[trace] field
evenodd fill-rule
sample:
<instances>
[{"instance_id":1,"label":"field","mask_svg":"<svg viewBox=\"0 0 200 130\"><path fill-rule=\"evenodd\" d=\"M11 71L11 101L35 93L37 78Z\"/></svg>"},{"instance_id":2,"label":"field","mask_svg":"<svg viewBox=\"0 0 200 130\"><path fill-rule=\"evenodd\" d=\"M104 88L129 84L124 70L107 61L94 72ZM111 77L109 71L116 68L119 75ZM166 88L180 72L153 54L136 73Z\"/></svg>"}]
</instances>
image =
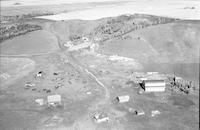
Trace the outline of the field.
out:
<instances>
[{"instance_id":1,"label":"field","mask_svg":"<svg viewBox=\"0 0 200 130\"><path fill-rule=\"evenodd\" d=\"M12 84L16 82L16 80L21 78L25 76L35 69L35 62L27 58L2 58L0 59L1 61L0 65L1 69L1 87L3 87L2 89L8 88L5 86L8 84Z\"/></svg>"},{"instance_id":2,"label":"field","mask_svg":"<svg viewBox=\"0 0 200 130\"><path fill-rule=\"evenodd\" d=\"M43 30L41 30L37 31L31 32L26 35L22 35L16 38L8 40L4 42L0 45L1 47L1 54L4 55L37 55L54 52L59 49L59 47L57 39L55 36L48 32Z\"/></svg>"},{"instance_id":3,"label":"field","mask_svg":"<svg viewBox=\"0 0 200 130\"><path fill-rule=\"evenodd\" d=\"M184 0L170 0L166 1L162 0L153 0L155 1L142 0L138 1L136 0L134 1L126 1L122 3L114 3L110 5L106 5L98 6L94 8L88 8L74 11L70 12L65 12L53 15L45 16L41 16L41 18L49 19L54 20L68 20L73 19L90 20L94 20L107 17L114 17L119 16L125 14L129 14L131 15L137 13L141 14L145 14L161 16L176 18L185 19L195 20L199 20L200 16L199 17L198 13L200 9L197 5L199 5L199 1L197 0L188 1Z\"/></svg>"},{"instance_id":4,"label":"field","mask_svg":"<svg viewBox=\"0 0 200 130\"><path fill-rule=\"evenodd\" d=\"M135 14L91 20L78 20L54 21L34 18L18 20L27 23L37 25L42 27L42 29L8 39L4 41L0 44L1 52L0 72L1 76L0 93L0 129L5 130L19 129L60 130L148 130L198 130L199 126L199 77L198 79L199 63L200 21L184 20L178 20L174 18L162 17L151 15ZM166 83L166 88L165 92L160 92L145 93L137 80L142 77L146 77L150 79L163 79ZM194 86L186 93L180 89L175 89L169 79L175 76L180 76L185 83L190 82ZM57 106L51 105L47 100L47 96L57 94L61 95L61 104ZM101 112L106 114L109 118L107 122L98 123L94 118L96 114ZM129 95L130 101L123 103L118 103L117 96ZM145 115L136 115L134 111L143 111ZM158 72L153 74L150 72ZM39 102L43 99L43 103Z\"/></svg>"}]
</instances>

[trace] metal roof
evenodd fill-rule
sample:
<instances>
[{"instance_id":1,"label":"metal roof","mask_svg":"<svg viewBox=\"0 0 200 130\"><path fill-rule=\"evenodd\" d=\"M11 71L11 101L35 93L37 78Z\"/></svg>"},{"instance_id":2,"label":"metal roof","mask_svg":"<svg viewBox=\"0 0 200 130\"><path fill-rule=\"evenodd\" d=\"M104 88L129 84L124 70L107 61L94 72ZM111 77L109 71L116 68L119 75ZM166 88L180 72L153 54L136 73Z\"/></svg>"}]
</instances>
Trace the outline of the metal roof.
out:
<instances>
[{"instance_id":1,"label":"metal roof","mask_svg":"<svg viewBox=\"0 0 200 130\"><path fill-rule=\"evenodd\" d=\"M145 80L142 82L147 83L162 83L166 81L162 80Z\"/></svg>"},{"instance_id":2,"label":"metal roof","mask_svg":"<svg viewBox=\"0 0 200 130\"><path fill-rule=\"evenodd\" d=\"M165 85L153 86L155 85L147 85L149 86L145 86L145 88L161 88L165 87Z\"/></svg>"},{"instance_id":3,"label":"metal roof","mask_svg":"<svg viewBox=\"0 0 200 130\"><path fill-rule=\"evenodd\" d=\"M144 79L143 84L145 88L148 87L165 87L165 85L166 85L164 80L145 80Z\"/></svg>"}]
</instances>

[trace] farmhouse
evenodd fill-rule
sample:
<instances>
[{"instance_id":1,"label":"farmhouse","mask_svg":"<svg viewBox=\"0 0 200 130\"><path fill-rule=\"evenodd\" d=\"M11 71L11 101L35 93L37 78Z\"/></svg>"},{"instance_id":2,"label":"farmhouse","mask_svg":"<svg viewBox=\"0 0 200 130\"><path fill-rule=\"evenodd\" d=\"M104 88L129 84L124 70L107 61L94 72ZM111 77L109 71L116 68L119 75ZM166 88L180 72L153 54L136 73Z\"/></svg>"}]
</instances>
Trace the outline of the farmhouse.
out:
<instances>
[{"instance_id":1,"label":"farmhouse","mask_svg":"<svg viewBox=\"0 0 200 130\"><path fill-rule=\"evenodd\" d=\"M144 80L142 84L142 86L146 93L147 92L164 92L165 90L165 85L166 85L164 80Z\"/></svg>"}]
</instances>

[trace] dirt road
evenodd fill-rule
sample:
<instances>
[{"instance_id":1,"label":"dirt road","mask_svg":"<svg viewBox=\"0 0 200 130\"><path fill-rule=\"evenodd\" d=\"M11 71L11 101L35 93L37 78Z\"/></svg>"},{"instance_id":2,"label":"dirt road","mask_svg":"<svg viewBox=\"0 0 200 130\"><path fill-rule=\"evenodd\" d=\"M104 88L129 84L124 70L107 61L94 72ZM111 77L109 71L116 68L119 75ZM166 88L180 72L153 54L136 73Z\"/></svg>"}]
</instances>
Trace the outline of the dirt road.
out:
<instances>
[{"instance_id":1,"label":"dirt road","mask_svg":"<svg viewBox=\"0 0 200 130\"><path fill-rule=\"evenodd\" d=\"M95 112L99 111L100 106L104 106L108 104L110 97L110 93L108 89L102 82L102 81L99 80L97 76L95 76L95 74L88 68L82 64L76 59L72 53L69 53L68 58L72 59L68 61L75 63L79 69L84 70L82 71L86 73L89 78L92 78L94 82L96 82L99 86L99 87L103 88L103 89L105 92L104 98L102 98L94 103L92 104L91 105L88 109L88 110L87 114L83 117L77 120L76 121L73 126L72 129L81 130L86 130L84 129L91 130L96 129L96 127L90 119L91 118L93 117Z\"/></svg>"},{"instance_id":2,"label":"dirt road","mask_svg":"<svg viewBox=\"0 0 200 130\"><path fill-rule=\"evenodd\" d=\"M89 69L85 69L85 72L89 74L89 76L90 74L92 78L93 77L98 84L105 90L105 98L108 99L110 98L110 94L109 91L105 85L91 72L87 70Z\"/></svg>"},{"instance_id":3,"label":"dirt road","mask_svg":"<svg viewBox=\"0 0 200 130\"><path fill-rule=\"evenodd\" d=\"M88 112L84 115L86 116L81 117L75 121L74 125L70 129L82 130L83 129L95 129L95 125L91 122L92 121L87 119L90 118L91 118L92 114L97 111L98 111L99 107L108 104L108 102L110 98L110 93L108 89L98 78L88 67L79 62L77 58L76 59L72 51L67 51L65 47L62 45L65 45L61 42L63 41L59 36L53 29L51 25L48 25L47 29L51 32L56 36L58 40L58 44L61 52L59 53L62 58L67 60L64 61L68 61L76 70L82 72L84 76L85 75L90 79L91 79L98 84L101 89L102 87L105 93L104 97L97 101L92 104L91 105L88 109Z\"/></svg>"},{"instance_id":4,"label":"dirt road","mask_svg":"<svg viewBox=\"0 0 200 130\"><path fill-rule=\"evenodd\" d=\"M71 52L68 52L68 56L66 57L70 58L68 60L74 64L76 64L78 68L84 71L87 75L93 79L93 81L97 83L100 87L104 89L105 93L104 98L95 104L94 110L96 107L97 109L99 105L106 104L108 100L110 97L110 93L108 89L102 82L102 81L99 80L97 76L96 77L94 73L92 73L92 71L90 69L78 61Z\"/></svg>"},{"instance_id":5,"label":"dirt road","mask_svg":"<svg viewBox=\"0 0 200 130\"><path fill-rule=\"evenodd\" d=\"M110 98L110 94L109 91L105 85L91 72L89 68L88 68L82 64L74 57L73 52L74 51L70 52L71 51L66 52L64 47L62 43L63 40L60 38L58 34L54 31L53 26L52 24L47 24L46 27L46 29L52 33L57 37L58 45L60 48L62 52L63 53L60 53L62 58L68 58L65 60L68 60L78 68L76 69L79 69L85 71L87 74L88 75L93 78L96 83L105 90L105 98L101 100L98 104L102 104L108 102L106 101ZM84 43L80 45L80 48L78 45L78 49L81 48L85 48L83 47L88 46L92 44L90 43ZM97 107L95 108L98 108L98 105L96 104Z\"/></svg>"}]
</instances>

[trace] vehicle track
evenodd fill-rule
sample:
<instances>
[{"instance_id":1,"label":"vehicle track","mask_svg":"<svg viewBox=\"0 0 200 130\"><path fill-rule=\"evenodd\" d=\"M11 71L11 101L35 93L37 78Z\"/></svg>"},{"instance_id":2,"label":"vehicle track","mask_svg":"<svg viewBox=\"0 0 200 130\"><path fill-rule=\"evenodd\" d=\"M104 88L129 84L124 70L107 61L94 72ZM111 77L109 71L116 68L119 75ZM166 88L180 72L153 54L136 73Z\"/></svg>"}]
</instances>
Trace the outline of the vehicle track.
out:
<instances>
[{"instance_id":1,"label":"vehicle track","mask_svg":"<svg viewBox=\"0 0 200 130\"><path fill-rule=\"evenodd\" d=\"M93 109L97 109L99 105L102 105L107 103L110 97L110 93L107 87L99 80L97 76L96 77L94 73L92 73L92 71L90 69L78 61L71 52L68 52L68 58L70 58L69 62L70 61L76 64L78 68L82 70L89 76L93 79L93 81L97 83L100 87L104 89L105 93L104 98L102 99L93 106Z\"/></svg>"},{"instance_id":2,"label":"vehicle track","mask_svg":"<svg viewBox=\"0 0 200 130\"><path fill-rule=\"evenodd\" d=\"M47 27L48 31L49 31L55 35L57 37L58 45L60 48L62 52L60 53L63 58L67 58L67 60L68 60L73 64L74 64L75 67L77 67L77 69L85 71L87 74L88 75L93 78L95 82L105 90L105 98L100 101L99 104L102 104L107 102L107 101L110 97L110 93L107 87L92 73L93 72L88 69L90 68L88 68L82 64L74 57L73 52L66 52L64 46L63 48L62 40L59 36L54 30L53 28L53 24L48 24ZM98 106L97 103L96 106ZM66 55L63 55L64 54Z\"/></svg>"},{"instance_id":3,"label":"vehicle track","mask_svg":"<svg viewBox=\"0 0 200 130\"><path fill-rule=\"evenodd\" d=\"M77 71L82 72L85 76L86 74L88 78L93 79L93 81L97 83L99 87L103 88L104 92L105 90L105 94L102 99L95 101L97 102L92 103L90 107L88 108L88 112L84 115L86 116L81 117L75 121L73 125L70 129L75 130L82 130L87 128L87 130L94 129L86 127L87 126L89 126L94 125L91 127L95 127L95 125L90 123L92 123L92 121L90 120L88 120L88 118L92 118L94 116L95 112L99 111L99 109L100 107L108 104L110 97L110 93L108 89L98 78L91 70L81 63L74 57L73 52L63 52L59 54L63 57L61 58L67 58L67 59L72 66L73 64L73 66Z\"/></svg>"},{"instance_id":4,"label":"vehicle track","mask_svg":"<svg viewBox=\"0 0 200 130\"><path fill-rule=\"evenodd\" d=\"M85 116L75 121L75 122L72 127L72 129L81 130L82 130L82 127L84 127L83 130L85 128L85 124L83 123L89 123L87 122L88 116L90 119L93 113L94 115L94 112L98 111L99 107L100 106L108 104L108 102L110 98L110 93L108 89L98 78L89 68L81 63L74 57L73 52L67 51L63 46L61 38L57 34L53 29L51 24L48 29L52 33L57 37L58 43L59 48L60 46L61 53L59 53L62 58L66 58L73 67L78 71L80 71L85 72L85 73L88 77L93 79L93 81L97 83L100 87L104 89L105 93L104 98L102 98L90 106L88 110L87 116Z\"/></svg>"}]
</instances>

